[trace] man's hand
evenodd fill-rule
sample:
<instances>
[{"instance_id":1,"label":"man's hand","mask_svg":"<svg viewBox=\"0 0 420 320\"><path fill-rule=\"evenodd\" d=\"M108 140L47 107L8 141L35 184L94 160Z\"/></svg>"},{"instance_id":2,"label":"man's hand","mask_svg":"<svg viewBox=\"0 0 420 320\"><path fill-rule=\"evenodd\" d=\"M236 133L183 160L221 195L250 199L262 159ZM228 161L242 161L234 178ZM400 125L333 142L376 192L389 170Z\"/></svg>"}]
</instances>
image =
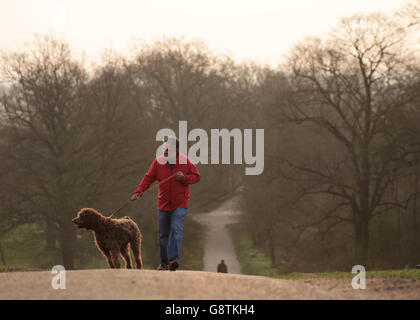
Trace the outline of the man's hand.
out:
<instances>
[{"instance_id":1,"label":"man's hand","mask_svg":"<svg viewBox=\"0 0 420 320\"><path fill-rule=\"evenodd\" d=\"M182 182L185 178L184 174L182 172L178 171L176 174L176 180L180 182Z\"/></svg>"},{"instance_id":2,"label":"man's hand","mask_svg":"<svg viewBox=\"0 0 420 320\"><path fill-rule=\"evenodd\" d=\"M134 193L131 198L131 201L134 201L138 199L142 196L142 194L136 193Z\"/></svg>"}]
</instances>

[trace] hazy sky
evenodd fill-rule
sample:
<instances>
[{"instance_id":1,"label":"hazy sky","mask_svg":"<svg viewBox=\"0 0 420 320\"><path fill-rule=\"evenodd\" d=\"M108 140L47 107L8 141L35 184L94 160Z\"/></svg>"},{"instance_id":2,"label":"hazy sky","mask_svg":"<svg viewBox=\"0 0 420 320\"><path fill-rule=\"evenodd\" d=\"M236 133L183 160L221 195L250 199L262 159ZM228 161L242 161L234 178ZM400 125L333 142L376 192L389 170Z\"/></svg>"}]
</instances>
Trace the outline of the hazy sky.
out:
<instances>
[{"instance_id":1,"label":"hazy sky","mask_svg":"<svg viewBox=\"0 0 420 320\"><path fill-rule=\"evenodd\" d=\"M123 52L129 49L131 40L138 38L148 41L166 36L183 36L187 39L196 38L204 40L215 52L230 53L237 59L251 59L263 63L275 64L280 61L282 56L295 43L308 35L323 36L337 23L341 17L357 13L368 13L374 11L391 13L402 5L406 0L244 0L66 0L0 0L0 44L11 48L26 41L31 40L34 33L42 34L51 32L65 39L77 50L87 52L89 56L94 56L105 48L112 48Z\"/></svg>"}]
</instances>

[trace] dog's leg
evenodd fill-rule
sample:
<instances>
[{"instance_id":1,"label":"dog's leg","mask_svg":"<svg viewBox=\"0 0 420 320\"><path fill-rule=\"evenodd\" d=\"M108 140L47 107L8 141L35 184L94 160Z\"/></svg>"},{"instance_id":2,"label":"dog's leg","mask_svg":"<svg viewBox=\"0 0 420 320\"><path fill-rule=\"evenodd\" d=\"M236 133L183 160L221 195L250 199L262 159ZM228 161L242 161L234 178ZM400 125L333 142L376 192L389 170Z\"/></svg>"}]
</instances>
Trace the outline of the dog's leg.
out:
<instances>
[{"instance_id":1,"label":"dog's leg","mask_svg":"<svg viewBox=\"0 0 420 320\"><path fill-rule=\"evenodd\" d=\"M126 267L127 269L131 269L132 268L131 261L130 252L129 245L130 247L129 242L121 247L120 251L126 263Z\"/></svg>"},{"instance_id":2,"label":"dog's leg","mask_svg":"<svg viewBox=\"0 0 420 320\"><path fill-rule=\"evenodd\" d=\"M111 259L113 263L114 267L118 269L121 268L120 257L120 253L119 249L115 249L111 250Z\"/></svg>"},{"instance_id":3,"label":"dog's leg","mask_svg":"<svg viewBox=\"0 0 420 320\"><path fill-rule=\"evenodd\" d=\"M110 268L114 268L114 265L112 260L111 255L109 250L105 250L101 251L103 252L107 260L110 267Z\"/></svg>"},{"instance_id":4,"label":"dog's leg","mask_svg":"<svg viewBox=\"0 0 420 320\"><path fill-rule=\"evenodd\" d=\"M143 265L141 255L141 238L142 237L138 236L136 238L131 241L131 246L135 259L137 267L137 269L142 269L143 267Z\"/></svg>"}]
</instances>

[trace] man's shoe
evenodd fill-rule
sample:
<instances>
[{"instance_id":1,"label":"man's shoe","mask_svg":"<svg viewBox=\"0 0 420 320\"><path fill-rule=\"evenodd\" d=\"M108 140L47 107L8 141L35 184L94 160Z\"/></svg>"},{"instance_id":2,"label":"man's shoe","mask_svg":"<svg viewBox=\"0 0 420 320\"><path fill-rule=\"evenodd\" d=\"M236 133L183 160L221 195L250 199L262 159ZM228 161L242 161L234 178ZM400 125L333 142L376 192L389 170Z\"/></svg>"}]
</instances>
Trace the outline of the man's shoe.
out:
<instances>
[{"instance_id":1,"label":"man's shoe","mask_svg":"<svg viewBox=\"0 0 420 320\"><path fill-rule=\"evenodd\" d=\"M169 265L169 269L170 271L174 271L179 268L179 264L177 260L173 259L174 260L170 260Z\"/></svg>"},{"instance_id":2,"label":"man's shoe","mask_svg":"<svg viewBox=\"0 0 420 320\"><path fill-rule=\"evenodd\" d=\"M163 265L159 265L157 269L157 270L164 271L168 271L169 269L168 265L164 266Z\"/></svg>"}]
</instances>

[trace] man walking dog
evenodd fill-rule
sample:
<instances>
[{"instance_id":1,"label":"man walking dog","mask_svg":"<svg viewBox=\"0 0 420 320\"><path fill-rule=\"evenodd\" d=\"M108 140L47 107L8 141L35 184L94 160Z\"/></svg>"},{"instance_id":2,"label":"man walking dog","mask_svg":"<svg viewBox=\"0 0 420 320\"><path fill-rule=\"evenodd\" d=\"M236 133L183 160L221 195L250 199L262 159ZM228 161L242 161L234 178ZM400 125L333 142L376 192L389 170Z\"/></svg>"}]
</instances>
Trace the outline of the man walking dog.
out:
<instances>
[{"instance_id":1,"label":"man walking dog","mask_svg":"<svg viewBox=\"0 0 420 320\"><path fill-rule=\"evenodd\" d=\"M179 266L180 249L182 244L183 226L189 204L190 194L189 185L200 182L200 174L197 168L189 158L179 152L179 140L175 137L168 137L165 141L164 147L165 149L164 154L155 159L132 196L131 200L137 200L145 190L147 190L155 180L161 181L168 180L159 185L158 202L158 227L161 261L158 270L168 270L175 271ZM175 159L170 160L171 150L176 150ZM173 174L174 178L170 178Z\"/></svg>"}]
</instances>

